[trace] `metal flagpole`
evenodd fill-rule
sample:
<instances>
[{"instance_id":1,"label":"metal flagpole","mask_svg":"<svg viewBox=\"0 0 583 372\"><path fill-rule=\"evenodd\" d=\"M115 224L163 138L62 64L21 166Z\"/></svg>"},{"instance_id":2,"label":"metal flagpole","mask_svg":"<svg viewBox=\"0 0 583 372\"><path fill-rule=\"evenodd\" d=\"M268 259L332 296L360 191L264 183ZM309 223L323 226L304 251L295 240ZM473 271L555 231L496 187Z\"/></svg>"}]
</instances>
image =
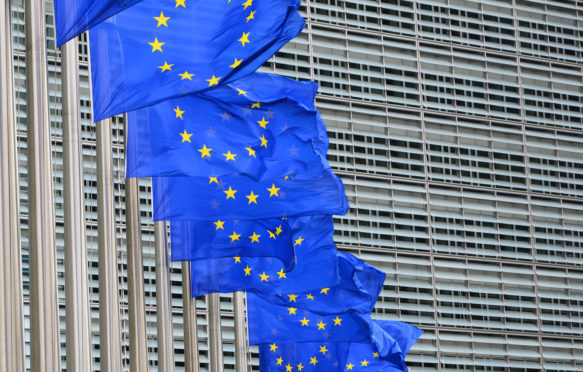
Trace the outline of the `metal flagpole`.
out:
<instances>
[{"instance_id":1,"label":"metal flagpole","mask_svg":"<svg viewBox=\"0 0 583 372\"><path fill-rule=\"evenodd\" d=\"M208 319L209 349L209 356L210 372L223 372L224 370L222 344L221 319L220 312L220 293L214 293L206 296L207 302Z\"/></svg>"},{"instance_id":2,"label":"metal flagpole","mask_svg":"<svg viewBox=\"0 0 583 372\"><path fill-rule=\"evenodd\" d=\"M62 113L63 119L64 217L65 262L66 337L67 371L82 372L91 370L90 334L90 320L88 290L88 264L85 237L84 201L80 111L79 104L80 100L79 87L78 46L76 38L62 46L62 92L63 106Z\"/></svg>"},{"instance_id":3,"label":"metal flagpole","mask_svg":"<svg viewBox=\"0 0 583 372\"><path fill-rule=\"evenodd\" d=\"M130 333L129 337L130 345L130 371L135 372L140 372L147 371L148 367L146 333L145 299L144 286L143 261L139 204L139 193L138 180L135 178L126 178L125 183L126 227L127 255L128 265L128 286L129 298L128 302L129 312ZM127 115L124 114L124 119L126 134L126 140L123 144L127 143Z\"/></svg>"},{"instance_id":4,"label":"metal flagpole","mask_svg":"<svg viewBox=\"0 0 583 372\"><path fill-rule=\"evenodd\" d=\"M0 243L2 248L0 255L0 345L0 371L24 371L24 342L22 276L22 268L20 238L19 193L19 182L18 161L16 139L16 124L14 110L14 93L11 18L11 4L9 0L2 0L0 5L0 181Z\"/></svg>"},{"instance_id":5,"label":"metal flagpole","mask_svg":"<svg viewBox=\"0 0 583 372\"><path fill-rule=\"evenodd\" d=\"M158 353L158 368L160 372L167 372L174 371L174 351L173 338L171 293L170 270L168 259L166 228L166 222L157 221L155 225L156 285L157 313Z\"/></svg>"},{"instance_id":6,"label":"metal flagpole","mask_svg":"<svg viewBox=\"0 0 583 372\"><path fill-rule=\"evenodd\" d=\"M97 160L98 225L99 297L100 345L100 371L105 372L122 372L120 321L117 258L114 201L113 167L112 148L111 119L107 119L96 124Z\"/></svg>"},{"instance_id":7,"label":"metal flagpole","mask_svg":"<svg viewBox=\"0 0 583 372\"><path fill-rule=\"evenodd\" d=\"M234 318L235 332L235 349L236 371L239 372L246 372L248 369L247 350L248 352L247 341L247 327L245 313L245 296L244 292L235 292L233 295Z\"/></svg>"},{"instance_id":8,"label":"metal flagpole","mask_svg":"<svg viewBox=\"0 0 583 372\"><path fill-rule=\"evenodd\" d=\"M48 95L45 13L44 0L25 0L26 69L28 142L28 178L30 273L31 353L31 369L36 372L60 371L60 354L58 316L55 229L55 220L51 153L51 140Z\"/></svg>"},{"instance_id":9,"label":"metal flagpole","mask_svg":"<svg viewBox=\"0 0 583 372\"><path fill-rule=\"evenodd\" d=\"M190 262L182 262L182 284L183 308L185 351L185 372L199 372L199 362L198 343L197 324L196 301L192 296L190 277Z\"/></svg>"}]
</instances>

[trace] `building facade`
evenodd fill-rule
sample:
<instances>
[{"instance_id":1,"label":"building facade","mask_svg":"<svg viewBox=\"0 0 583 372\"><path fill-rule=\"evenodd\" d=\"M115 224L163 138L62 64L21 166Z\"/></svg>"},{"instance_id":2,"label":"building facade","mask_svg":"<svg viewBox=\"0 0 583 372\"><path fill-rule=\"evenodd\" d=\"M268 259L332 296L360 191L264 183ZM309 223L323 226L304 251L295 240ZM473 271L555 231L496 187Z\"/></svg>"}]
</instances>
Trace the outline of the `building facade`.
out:
<instances>
[{"instance_id":1,"label":"building facade","mask_svg":"<svg viewBox=\"0 0 583 372\"><path fill-rule=\"evenodd\" d=\"M306 30L265 64L263 70L321 84L317 104L329 129L331 164L344 181L351 208L347 215L336 218L336 241L340 249L353 252L388 274L374 317L412 322L426 332L407 357L411 371L583 371L583 2L571 0L303 0L302 12L307 21ZM96 160L95 127L92 123L86 39L81 38L81 56L84 172L95 371L99 368ZM56 199L63 371L66 367L64 311L60 66L59 52L55 48L51 1L47 1L54 175ZM26 282L27 262L25 79L23 8L20 0L13 0L14 53L18 131L20 140L23 258ZM113 124L121 304L125 369L129 363L123 174L123 123L119 119ZM149 183L145 179L140 186L150 365L156 369L155 269ZM175 265L172 273L177 371L184 367L180 267ZM224 354L227 369L232 371L234 362L232 307L230 295L222 297ZM199 344L203 369L207 363L206 317L204 299L199 299Z\"/></svg>"}]
</instances>

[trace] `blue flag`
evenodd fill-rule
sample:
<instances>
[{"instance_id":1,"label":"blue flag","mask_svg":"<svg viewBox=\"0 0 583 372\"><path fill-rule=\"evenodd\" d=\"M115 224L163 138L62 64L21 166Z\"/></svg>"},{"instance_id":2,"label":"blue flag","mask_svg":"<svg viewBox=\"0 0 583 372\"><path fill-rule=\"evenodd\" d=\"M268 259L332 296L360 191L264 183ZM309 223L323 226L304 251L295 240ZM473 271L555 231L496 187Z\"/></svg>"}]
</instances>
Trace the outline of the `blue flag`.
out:
<instances>
[{"instance_id":1,"label":"blue flag","mask_svg":"<svg viewBox=\"0 0 583 372\"><path fill-rule=\"evenodd\" d=\"M321 169L321 175L310 171L259 182L246 175L235 174L227 176L217 177L212 174L206 177L152 177L154 220L215 220L228 215L233 219L259 219L300 216L317 214L322 215L345 214L348 206L342 182L330 169Z\"/></svg>"},{"instance_id":2,"label":"blue flag","mask_svg":"<svg viewBox=\"0 0 583 372\"><path fill-rule=\"evenodd\" d=\"M94 115L95 121L157 103L163 100L206 90L235 80L253 72L304 28L304 21L297 11L299 0L242 0L220 1L180 0L143 0L90 30Z\"/></svg>"},{"instance_id":3,"label":"blue flag","mask_svg":"<svg viewBox=\"0 0 583 372\"><path fill-rule=\"evenodd\" d=\"M419 338L423 331L416 327L406 323L395 321L375 321L396 343L389 353L383 356L379 354L375 346L371 344L361 343L354 343L350 345L349 353L346 362L346 370L360 371L371 370L391 372L406 372L408 369L405 363L406 354Z\"/></svg>"},{"instance_id":4,"label":"blue flag","mask_svg":"<svg viewBox=\"0 0 583 372\"><path fill-rule=\"evenodd\" d=\"M349 295L332 297L330 292L324 290L318 298L301 299L299 294L289 294L281 296L285 299L286 304L275 303L268 301L257 295L248 294L249 331L251 344L258 344L276 342L313 342L317 341L340 342L373 342L385 356L390 345L383 344L383 331L371 319L369 314L355 312L345 306L344 303L352 303L356 308L369 306L370 299L365 296L360 297L363 305ZM320 314L313 312L310 308L316 308L318 302L326 303L335 309L345 309L335 314ZM362 288L373 288L383 284L384 275L373 275L365 277L372 283L363 283ZM340 281L353 279L345 277L345 273L340 273ZM340 261L343 255L338 255ZM330 296L329 300L324 298Z\"/></svg>"},{"instance_id":5,"label":"blue flag","mask_svg":"<svg viewBox=\"0 0 583 372\"><path fill-rule=\"evenodd\" d=\"M201 94L172 99L128 114L127 166L126 177L177 176L192 176L212 174L219 176L235 173L247 174L257 180L284 176L299 172L314 171L329 167L325 156L329 145L326 128L314 105L318 85L311 82L300 82L274 75L255 73L234 82Z\"/></svg>"},{"instance_id":6,"label":"blue flag","mask_svg":"<svg viewBox=\"0 0 583 372\"><path fill-rule=\"evenodd\" d=\"M266 254L274 255L281 251L295 250L295 265L291 271L282 265L281 261L268 257L250 257L250 251L241 251L238 256L224 258L192 261L191 267L192 295L195 297L215 292L227 293L242 290L258 293L264 292L271 293L285 288L288 290L320 288L324 286L335 286L338 282L338 263L336 255L336 248L333 241L333 222L331 216L309 216L297 218L290 218L281 222L289 223L292 231L287 241L277 236L278 230L271 230L256 239L258 242L251 245L250 249L267 243L271 247ZM198 246L190 246L190 250L199 250ZM172 253L174 257L175 248L173 243Z\"/></svg>"},{"instance_id":7,"label":"blue flag","mask_svg":"<svg viewBox=\"0 0 583 372\"><path fill-rule=\"evenodd\" d=\"M297 308L292 301L289 306L275 305L252 293L248 293L247 299L250 345L283 342L287 343L296 342L380 342L378 337L380 333L375 328L372 320L368 314L350 313L331 315L322 315Z\"/></svg>"},{"instance_id":8,"label":"blue flag","mask_svg":"<svg viewBox=\"0 0 583 372\"><path fill-rule=\"evenodd\" d=\"M262 297L272 303L282 305L291 305L293 300L293 306L305 310L320 314L334 314L346 312L354 312L368 314L372 312L383 285L386 275L381 271L348 253L338 252L338 273L341 281L334 286L328 287L323 285L319 286L317 291L307 291L307 287L302 291L302 281L293 286L281 286L275 291L257 293Z\"/></svg>"},{"instance_id":9,"label":"blue flag","mask_svg":"<svg viewBox=\"0 0 583 372\"><path fill-rule=\"evenodd\" d=\"M57 42L57 46L60 46L69 40L77 36L90 28L95 26L112 16L143 0L54 0L55 23Z\"/></svg>"},{"instance_id":10,"label":"blue flag","mask_svg":"<svg viewBox=\"0 0 583 372\"><path fill-rule=\"evenodd\" d=\"M404 361L407 353L410 348L418 339L422 331L410 324L394 321L374 321L383 331L384 343L390 344L387 355L382 357L373 343L334 343L330 342L310 343L276 343L259 345L260 361L260 372L270 372L293 371L311 372L316 371L336 372L351 371L368 371L407 372L407 367Z\"/></svg>"},{"instance_id":11,"label":"blue flag","mask_svg":"<svg viewBox=\"0 0 583 372\"><path fill-rule=\"evenodd\" d=\"M230 266L234 258L238 261L243 257L259 257L273 259L287 271L293 269L295 256L292 241L292 230L287 220L276 219L264 220L229 220L227 215L225 218L214 221L173 221L170 226L171 232L171 261L198 261L205 262L215 259Z\"/></svg>"}]
</instances>

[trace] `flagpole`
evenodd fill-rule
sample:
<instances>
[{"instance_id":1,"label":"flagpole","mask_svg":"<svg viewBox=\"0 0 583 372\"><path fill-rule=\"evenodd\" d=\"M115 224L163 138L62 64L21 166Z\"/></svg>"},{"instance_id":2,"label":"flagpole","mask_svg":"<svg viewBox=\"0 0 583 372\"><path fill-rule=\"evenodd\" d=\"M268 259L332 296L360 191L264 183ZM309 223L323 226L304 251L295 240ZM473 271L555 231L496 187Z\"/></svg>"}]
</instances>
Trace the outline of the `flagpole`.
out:
<instances>
[{"instance_id":1,"label":"flagpole","mask_svg":"<svg viewBox=\"0 0 583 372\"><path fill-rule=\"evenodd\" d=\"M98 218L98 247L99 291L100 353L100 371L105 372L121 372L122 368L121 347L121 329L119 305L118 275L115 219L112 144L111 119L107 119L96 124L97 172Z\"/></svg>"},{"instance_id":2,"label":"flagpole","mask_svg":"<svg viewBox=\"0 0 583 372\"><path fill-rule=\"evenodd\" d=\"M156 221L155 226L156 284L157 314L157 322L158 362L158 368L160 372L169 372L174 371L174 349L173 338L171 293L170 274L170 269L168 259L166 228L166 222Z\"/></svg>"},{"instance_id":3,"label":"flagpole","mask_svg":"<svg viewBox=\"0 0 583 372\"><path fill-rule=\"evenodd\" d=\"M183 306L184 332L185 354L185 372L199 372L199 358L198 345L197 322L196 300L192 297L190 277L190 262L182 262L182 284Z\"/></svg>"},{"instance_id":4,"label":"flagpole","mask_svg":"<svg viewBox=\"0 0 583 372\"><path fill-rule=\"evenodd\" d=\"M66 345L67 371L80 372L89 371L91 367L90 341L91 335L88 290L88 264L85 238L84 193L83 187L80 113L79 104L80 100L79 89L78 46L76 38L66 43L61 49L62 55L61 66L62 70L63 161L64 175L63 179L64 209L65 269L66 330Z\"/></svg>"},{"instance_id":5,"label":"flagpole","mask_svg":"<svg viewBox=\"0 0 583 372\"><path fill-rule=\"evenodd\" d=\"M130 372L142 372L148 370L148 365L146 335L145 297L144 288L143 257L141 239L141 228L139 204L139 194L138 179L134 178L126 178L125 183L126 229L127 252L128 268L128 285L129 301L128 299L130 331L129 337L130 345ZM127 145L127 118L127 114L124 114L125 132L126 130L124 144Z\"/></svg>"},{"instance_id":6,"label":"flagpole","mask_svg":"<svg viewBox=\"0 0 583 372\"><path fill-rule=\"evenodd\" d=\"M3 346L0 350L0 370L7 371L24 371L23 295L22 290L22 265L20 240L19 191L19 179L14 106L13 62L12 47L11 2L7 0L0 3L0 62L0 124L0 180L0 211L0 243L3 248L0 254L0 342Z\"/></svg>"},{"instance_id":7,"label":"flagpole","mask_svg":"<svg viewBox=\"0 0 583 372\"><path fill-rule=\"evenodd\" d=\"M38 0L25 0L26 73L28 138L27 142L28 154L29 243L30 259L29 270L30 274L31 356L31 369L36 372L60 371L60 353L58 315L54 202L51 151L51 140L48 95L45 12L44 1Z\"/></svg>"},{"instance_id":8,"label":"flagpole","mask_svg":"<svg viewBox=\"0 0 583 372\"><path fill-rule=\"evenodd\" d=\"M245 313L245 292L235 292L233 295L234 318L235 332L235 349L236 371L239 372L247 372L248 368L247 351L248 351L247 344L248 346L247 337L247 327Z\"/></svg>"},{"instance_id":9,"label":"flagpole","mask_svg":"<svg viewBox=\"0 0 583 372\"><path fill-rule=\"evenodd\" d=\"M209 356L210 372L224 372L222 342L221 322L220 309L220 293L214 293L206 296L207 300L208 327L209 341Z\"/></svg>"}]
</instances>

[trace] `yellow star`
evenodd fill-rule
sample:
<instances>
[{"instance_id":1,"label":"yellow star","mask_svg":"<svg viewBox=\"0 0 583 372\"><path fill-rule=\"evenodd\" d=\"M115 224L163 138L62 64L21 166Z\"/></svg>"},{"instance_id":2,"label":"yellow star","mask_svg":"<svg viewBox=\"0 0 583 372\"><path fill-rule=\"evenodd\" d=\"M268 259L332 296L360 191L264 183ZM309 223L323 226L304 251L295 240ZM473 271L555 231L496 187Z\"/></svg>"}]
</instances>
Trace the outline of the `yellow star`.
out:
<instances>
[{"instance_id":1,"label":"yellow star","mask_svg":"<svg viewBox=\"0 0 583 372\"><path fill-rule=\"evenodd\" d=\"M246 97L247 93L247 92L241 89L237 88L236 88L239 94L237 95L245 95Z\"/></svg>"},{"instance_id":2,"label":"yellow star","mask_svg":"<svg viewBox=\"0 0 583 372\"><path fill-rule=\"evenodd\" d=\"M283 361L283 360L280 356L277 360L277 365L282 365Z\"/></svg>"},{"instance_id":3,"label":"yellow star","mask_svg":"<svg viewBox=\"0 0 583 372\"><path fill-rule=\"evenodd\" d=\"M275 239L277 238L276 234L275 234L272 232L268 230L269 236L270 238Z\"/></svg>"},{"instance_id":4,"label":"yellow star","mask_svg":"<svg viewBox=\"0 0 583 372\"><path fill-rule=\"evenodd\" d=\"M161 69L161 72L170 71L174 64L168 64L165 60L164 65L160 66L157 67Z\"/></svg>"},{"instance_id":5,"label":"yellow star","mask_svg":"<svg viewBox=\"0 0 583 372\"><path fill-rule=\"evenodd\" d=\"M294 241L294 246L297 245L301 245L304 240L301 236L299 238Z\"/></svg>"},{"instance_id":6,"label":"yellow star","mask_svg":"<svg viewBox=\"0 0 583 372\"><path fill-rule=\"evenodd\" d=\"M338 326L341 326L342 319L337 316L334 320L333 318L334 326L340 325Z\"/></svg>"},{"instance_id":7,"label":"yellow star","mask_svg":"<svg viewBox=\"0 0 583 372\"><path fill-rule=\"evenodd\" d=\"M291 372L293 369L293 367L288 363L286 366L286 372Z\"/></svg>"},{"instance_id":8,"label":"yellow star","mask_svg":"<svg viewBox=\"0 0 583 372\"><path fill-rule=\"evenodd\" d=\"M367 366L369 362L365 359L362 361L361 362L361 366L367 367L365 366Z\"/></svg>"},{"instance_id":9,"label":"yellow star","mask_svg":"<svg viewBox=\"0 0 583 372\"><path fill-rule=\"evenodd\" d=\"M249 204L253 203L257 205L257 199L259 195L254 194L254 193L252 190L250 194L246 196L249 200Z\"/></svg>"},{"instance_id":10,"label":"yellow star","mask_svg":"<svg viewBox=\"0 0 583 372\"><path fill-rule=\"evenodd\" d=\"M300 363L297 365L298 371L302 371L304 367L302 364L303 363Z\"/></svg>"},{"instance_id":11,"label":"yellow star","mask_svg":"<svg viewBox=\"0 0 583 372\"><path fill-rule=\"evenodd\" d=\"M163 13L162 11L159 17L152 17L158 21L157 27L159 27L163 25L166 27L168 27L167 22L170 18L171 17L165 17Z\"/></svg>"},{"instance_id":12,"label":"yellow star","mask_svg":"<svg viewBox=\"0 0 583 372\"><path fill-rule=\"evenodd\" d=\"M289 309L288 307L289 314L287 315L296 315L297 308L291 307Z\"/></svg>"},{"instance_id":13,"label":"yellow star","mask_svg":"<svg viewBox=\"0 0 583 372\"><path fill-rule=\"evenodd\" d=\"M299 321L302 323L302 327L307 326L308 326L310 320L309 320L304 317L304 318Z\"/></svg>"},{"instance_id":14,"label":"yellow star","mask_svg":"<svg viewBox=\"0 0 583 372\"><path fill-rule=\"evenodd\" d=\"M152 46L152 53L156 51L158 51L163 52L161 47L166 43L162 42L159 42L157 38L155 38L155 42L147 43Z\"/></svg>"},{"instance_id":15,"label":"yellow star","mask_svg":"<svg viewBox=\"0 0 583 372\"><path fill-rule=\"evenodd\" d=\"M231 242L239 241L239 239L241 235L236 233L235 230L232 235L229 235L229 238L231 238Z\"/></svg>"},{"instance_id":16,"label":"yellow star","mask_svg":"<svg viewBox=\"0 0 583 372\"><path fill-rule=\"evenodd\" d=\"M246 147L245 149L249 152L249 156L251 156L255 158L256 158L256 151L251 148L252 147Z\"/></svg>"},{"instance_id":17,"label":"yellow star","mask_svg":"<svg viewBox=\"0 0 583 372\"><path fill-rule=\"evenodd\" d=\"M316 357L310 357L310 364L313 364L315 366L318 362Z\"/></svg>"},{"instance_id":18,"label":"yellow star","mask_svg":"<svg viewBox=\"0 0 583 372\"><path fill-rule=\"evenodd\" d=\"M174 111L176 114L176 118L184 119L182 115L186 112L181 110L180 109L178 105L174 110Z\"/></svg>"},{"instance_id":19,"label":"yellow star","mask_svg":"<svg viewBox=\"0 0 583 372\"><path fill-rule=\"evenodd\" d=\"M248 22L253 19L254 19L254 14L255 16L256 11L251 11L249 15L246 19L246 22Z\"/></svg>"},{"instance_id":20,"label":"yellow star","mask_svg":"<svg viewBox=\"0 0 583 372\"><path fill-rule=\"evenodd\" d=\"M235 69L233 68L236 68L242 63L243 59L238 60L236 57L235 60L233 64L228 67ZM246 92L245 93L246 95Z\"/></svg>"},{"instance_id":21,"label":"yellow star","mask_svg":"<svg viewBox=\"0 0 583 372\"><path fill-rule=\"evenodd\" d=\"M328 290L329 292L330 288L323 288L320 293L322 293L326 295L328 295Z\"/></svg>"},{"instance_id":22,"label":"yellow star","mask_svg":"<svg viewBox=\"0 0 583 372\"><path fill-rule=\"evenodd\" d=\"M224 229L224 225L225 221L217 220L216 222L212 222L216 225L216 230L222 229L223 231Z\"/></svg>"},{"instance_id":23,"label":"yellow star","mask_svg":"<svg viewBox=\"0 0 583 372\"><path fill-rule=\"evenodd\" d=\"M252 233L254 234L248 237L251 239L251 243L259 243L259 237L262 235L259 235L254 232Z\"/></svg>"},{"instance_id":24,"label":"yellow star","mask_svg":"<svg viewBox=\"0 0 583 372\"><path fill-rule=\"evenodd\" d=\"M318 351L325 355L325 353L329 350L327 350L326 346L320 346L320 351Z\"/></svg>"},{"instance_id":25,"label":"yellow star","mask_svg":"<svg viewBox=\"0 0 583 372\"><path fill-rule=\"evenodd\" d=\"M257 122L260 126L261 127L264 129L266 129L266 125L270 122L264 119L266 118L264 117L263 116L261 121L257 121Z\"/></svg>"},{"instance_id":26,"label":"yellow star","mask_svg":"<svg viewBox=\"0 0 583 372\"><path fill-rule=\"evenodd\" d=\"M191 143L190 137L194 134L188 134L186 130L185 129L183 133L179 133L182 137L182 143L187 142Z\"/></svg>"},{"instance_id":27,"label":"yellow star","mask_svg":"<svg viewBox=\"0 0 583 372\"><path fill-rule=\"evenodd\" d=\"M229 149L228 153L226 153L222 154L226 157L226 161L232 160L233 161L237 160L234 158L238 155L236 154L232 154Z\"/></svg>"},{"instance_id":28,"label":"yellow star","mask_svg":"<svg viewBox=\"0 0 583 372\"><path fill-rule=\"evenodd\" d=\"M261 279L261 282L266 281L264 282L268 282L268 278L271 276L265 274L265 272L263 272L263 273L259 275Z\"/></svg>"},{"instance_id":29,"label":"yellow star","mask_svg":"<svg viewBox=\"0 0 583 372\"><path fill-rule=\"evenodd\" d=\"M216 183L218 184L218 178L216 177L209 177L209 184Z\"/></svg>"},{"instance_id":30,"label":"yellow star","mask_svg":"<svg viewBox=\"0 0 583 372\"><path fill-rule=\"evenodd\" d=\"M247 33L243 33L242 37L237 41L241 42L243 47L245 47L245 44L250 42L248 38L250 33L249 32Z\"/></svg>"},{"instance_id":31,"label":"yellow star","mask_svg":"<svg viewBox=\"0 0 583 372\"><path fill-rule=\"evenodd\" d=\"M219 80L223 77L215 77L215 75L213 75L211 79L207 79L205 80L209 82L209 87L220 84L219 83Z\"/></svg>"},{"instance_id":32,"label":"yellow star","mask_svg":"<svg viewBox=\"0 0 583 372\"><path fill-rule=\"evenodd\" d=\"M252 268L247 265L248 266L244 269L245 275L246 276L250 276L250 275Z\"/></svg>"},{"instance_id":33,"label":"yellow star","mask_svg":"<svg viewBox=\"0 0 583 372\"><path fill-rule=\"evenodd\" d=\"M262 136L260 138L261 142L261 146L267 148L267 145L268 141L264 138L266 137Z\"/></svg>"},{"instance_id":34,"label":"yellow star","mask_svg":"<svg viewBox=\"0 0 583 372\"><path fill-rule=\"evenodd\" d=\"M276 230L277 231L275 233L278 237L282 231L283 231L281 227L281 225L277 227Z\"/></svg>"},{"instance_id":35,"label":"yellow star","mask_svg":"<svg viewBox=\"0 0 583 372\"><path fill-rule=\"evenodd\" d=\"M289 300L289 302L297 302L296 300L298 296L294 294L290 294L289 296L288 294Z\"/></svg>"},{"instance_id":36,"label":"yellow star","mask_svg":"<svg viewBox=\"0 0 583 372\"><path fill-rule=\"evenodd\" d=\"M180 77L181 75L181 80L183 80L187 79L192 81L192 76L194 76L194 74L191 74L187 72L189 71L185 71L183 74L179 74Z\"/></svg>"},{"instance_id":37,"label":"yellow star","mask_svg":"<svg viewBox=\"0 0 583 372\"><path fill-rule=\"evenodd\" d=\"M279 197L278 192L280 189L281 188L276 188L274 184L272 184L272 187L267 189L269 192L270 190L270 197L274 196Z\"/></svg>"},{"instance_id":38,"label":"yellow star","mask_svg":"<svg viewBox=\"0 0 583 372\"><path fill-rule=\"evenodd\" d=\"M314 299L314 298L312 294L308 294L306 297L307 297L307 299L315 300Z\"/></svg>"},{"instance_id":39,"label":"yellow star","mask_svg":"<svg viewBox=\"0 0 583 372\"><path fill-rule=\"evenodd\" d=\"M236 256L232 258L236 259L235 260L235 263L241 263L241 261L240 257Z\"/></svg>"},{"instance_id":40,"label":"yellow star","mask_svg":"<svg viewBox=\"0 0 583 372\"><path fill-rule=\"evenodd\" d=\"M226 198L227 200L231 198L234 199L235 199L235 195L237 191L232 189L230 185L229 188L229 190L223 192L228 196Z\"/></svg>"},{"instance_id":41,"label":"yellow star","mask_svg":"<svg viewBox=\"0 0 583 372\"><path fill-rule=\"evenodd\" d=\"M277 349L278 347L275 343L273 344L268 345L270 346L270 351L275 352Z\"/></svg>"},{"instance_id":42,"label":"yellow star","mask_svg":"<svg viewBox=\"0 0 583 372\"><path fill-rule=\"evenodd\" d=\"M211 148L207 148L206 145L203 145L203 148L198 150L201 154L201 158L208 157L210 158L211 156L210 152L213 150Z\"/></svg>"},{"instance_id":43,"label":"yellow star","mask_svg":"<svg viewBox=\"0 0 583 372\"><path fill-rule=\"evenodd\" d=\"M379 358L379 356L378 352L374 352L373 355L373 357L378 358Z\"/></svg>"},{"instance_id":44,"label":"yellow star","mask_svg":"<svg viewBox=\"0 0 583 372\"><path fill-rule=\"evenodd\" d=\"M181 6L185 8L186 8L185 3L186 0L176 0L176 4L175 8L179 7L177 6Z\"/></svg>"},{"instance_id":45,"label":"yellow star","mask_svg":"<svg viewBox=\"0 0 583 372\"><path fill-rule=\"evenodd\" d=\"M253 0L247 0L246 2L242 4L244 6L244 10L248 9L247 8L247 7L252 6Z\"/></svg>"},{"instance_id":46,"label":"yellow star","mask_svg":"<svg viewBox=\"0 0 583 372\"><path fill-rule=\"evenodd\" d=\"M279 272L276 273L279 275L279 279L286 278L287 278L286 275L286 274L283 270L282 268Z\"/></svg>"},{"instance_id":47,"label":"yellow star","mask_svg":"<svg viewBox=\"0 0 583 372\"><path fill-rule=\"evenodd\" d=\"M325 326L328 324L322 322L322 320L320 320L320 322L316 325L318 326L318 330L325 330Z\"/></svg>"},{"instance_id":48,"label":"yellow star","mask_svg":"<svg viewBox=\"0 0 583 372\"><path fill-rule=\"evenodd\" d=\"M259 103L261 102L257 102L252 104L252 109L257 108L259 109L261 104Z\"/></svg>"},{"instance_id":49,"label":"yellow star","mask_svg":"<svg viewBox=\"0 0 583 372\"><path fill-rule=\"evenodd\" d=\"M346 366L347 370L353 370L354 365L350 363Z\"/></svg>"}]
</instances>

